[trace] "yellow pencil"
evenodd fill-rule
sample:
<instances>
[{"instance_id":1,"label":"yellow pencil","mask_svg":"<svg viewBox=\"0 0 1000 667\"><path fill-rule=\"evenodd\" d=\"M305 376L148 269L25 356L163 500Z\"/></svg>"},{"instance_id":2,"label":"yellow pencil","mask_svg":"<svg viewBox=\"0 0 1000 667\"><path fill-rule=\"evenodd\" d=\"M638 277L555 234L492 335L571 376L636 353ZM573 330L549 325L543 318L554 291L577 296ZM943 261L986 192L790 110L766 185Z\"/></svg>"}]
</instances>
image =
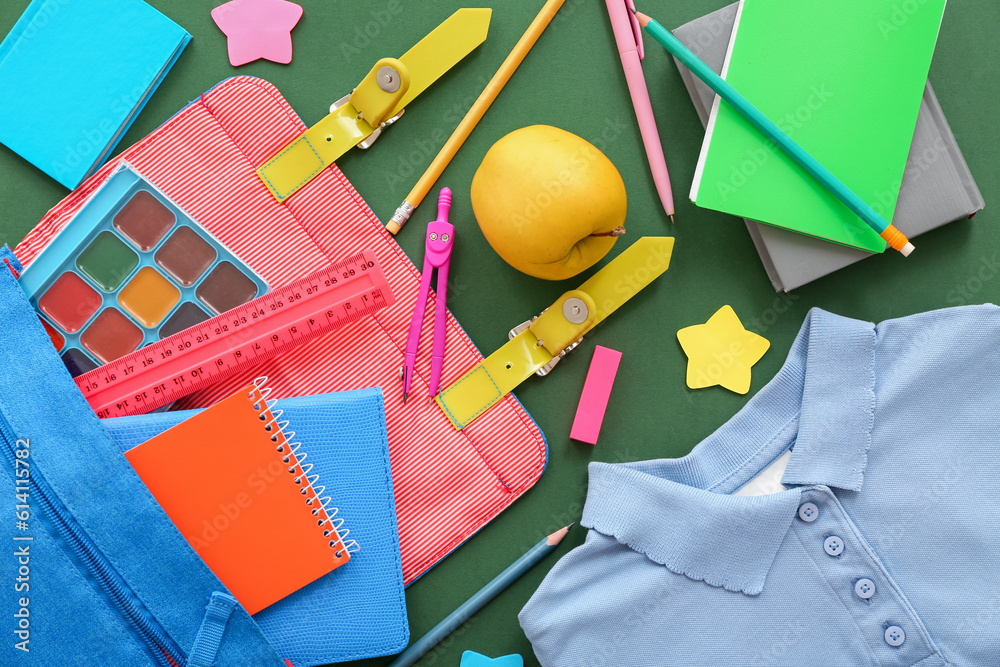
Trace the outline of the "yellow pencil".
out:
<instances>
[{"instance_id":1,"label":"yellow pencil","mask_svg":"<svg viewBox=\"0 0 1000 667\"><path fill-rule=\"evenodd\" d=\"M422 201L493 102L566 0L548 0L545 4L465 116L401 205L398 208L386 226L390 233L396 234L408 220L413 211Z\"/></svg>"}]
</instances>

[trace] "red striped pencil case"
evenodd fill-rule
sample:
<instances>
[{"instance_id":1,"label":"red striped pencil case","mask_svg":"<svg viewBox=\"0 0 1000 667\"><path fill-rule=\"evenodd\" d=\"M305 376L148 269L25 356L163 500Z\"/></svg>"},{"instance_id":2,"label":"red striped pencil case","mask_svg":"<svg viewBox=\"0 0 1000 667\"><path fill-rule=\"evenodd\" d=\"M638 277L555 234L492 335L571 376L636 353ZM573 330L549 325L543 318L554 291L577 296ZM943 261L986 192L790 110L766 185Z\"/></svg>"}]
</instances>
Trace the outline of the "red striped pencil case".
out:
<instances>
[{"instance_id":1,"label":"red striped pencil case","mask_svg":"<svg viewBox=\"0 0 1000 667\"><path fill-rule=\"evenodd\" d=\"M404 409L399 384L409 321L417 298L420 274L335 164L286 202L277 203L254 171L307 128L273 85L251 76L224 80L100 170L49 212L15 249L19 259L27 266L122 161L126 161L217 237L273 287L284 285L365 248L375 251L396 296L395 304L375 315L303 345L252 370L183 399L176 408L207 407L261 375L268 376L277 398L379 386L385 388L386 411L405 583L413 581L499 513L535 483L545 468L547 451L543 433L512 394L463 430L458 432L436 405L427 402L433 318L426 318L411 397ZM449 314L442 386L448 386L483 358L456 320Z\"/></svg>"}]
</instances>

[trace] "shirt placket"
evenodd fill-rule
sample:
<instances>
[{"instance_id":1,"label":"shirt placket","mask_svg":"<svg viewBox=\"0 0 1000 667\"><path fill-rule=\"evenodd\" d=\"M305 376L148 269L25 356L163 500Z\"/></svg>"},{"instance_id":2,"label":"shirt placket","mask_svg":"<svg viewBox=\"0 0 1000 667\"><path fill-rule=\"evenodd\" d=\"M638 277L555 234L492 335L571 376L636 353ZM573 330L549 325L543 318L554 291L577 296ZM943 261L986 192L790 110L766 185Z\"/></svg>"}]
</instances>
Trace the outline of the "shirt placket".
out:
<instances>
[{"instance_id":1,"label":"shirt placket","mask_svg":"<svg viewBox=\"0 0 1000 667\"><path fill-rule=\"evenodd\" d=\"M802 488L801 500L792 530L864 637L878 664L886 666L908 666L933 667L947 664L931 640L928 632L912 607L828 487Z\"/></svg>"}]
</instances>

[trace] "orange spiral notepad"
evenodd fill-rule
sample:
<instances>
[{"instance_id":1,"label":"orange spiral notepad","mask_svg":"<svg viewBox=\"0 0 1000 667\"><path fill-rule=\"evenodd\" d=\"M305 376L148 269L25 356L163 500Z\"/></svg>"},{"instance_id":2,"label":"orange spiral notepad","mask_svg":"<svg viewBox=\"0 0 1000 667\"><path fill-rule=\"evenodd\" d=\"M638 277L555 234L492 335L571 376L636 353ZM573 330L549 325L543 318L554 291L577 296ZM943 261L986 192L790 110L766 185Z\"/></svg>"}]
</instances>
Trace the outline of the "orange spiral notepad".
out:
<instances>
[{"instance_id":1,"label":"orange spiral notepad","mask_svg":"<svg viewBox=\"0 0 1000 667\"><path fill-rule=\"evenodd\" d=\"M262 379L126 453L127 458L181 533L240 603L252 614L281 599L347 562L350 558L341 519L335 519L327 497L318 497L323 492L297 444L286 437L287 422L280 422L281 410L274 410Z\"/></svg>"}]
</instances>

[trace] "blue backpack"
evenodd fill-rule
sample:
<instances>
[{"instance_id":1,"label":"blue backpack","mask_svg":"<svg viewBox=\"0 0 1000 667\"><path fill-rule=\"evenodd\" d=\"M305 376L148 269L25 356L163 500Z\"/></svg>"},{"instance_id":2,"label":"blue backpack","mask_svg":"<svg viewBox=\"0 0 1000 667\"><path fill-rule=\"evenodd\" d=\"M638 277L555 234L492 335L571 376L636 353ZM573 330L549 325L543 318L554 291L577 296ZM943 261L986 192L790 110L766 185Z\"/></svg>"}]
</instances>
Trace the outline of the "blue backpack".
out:
<instances>
[{"instance_id":1,"label":"blue backpack","mask_svg":"<svg viewBox=\"0 0 1000 667\"><path fill-rule=\"evenodd\" d=\"M0 249L0 370L0 497L6 505L2 515L0 571L2 634L0 665L32 665L202 667L285 666L256 624L189 545L146 488L77 389L10 269L21 271L16 259L7 247Z\"/></svg>"}]
</instances>

